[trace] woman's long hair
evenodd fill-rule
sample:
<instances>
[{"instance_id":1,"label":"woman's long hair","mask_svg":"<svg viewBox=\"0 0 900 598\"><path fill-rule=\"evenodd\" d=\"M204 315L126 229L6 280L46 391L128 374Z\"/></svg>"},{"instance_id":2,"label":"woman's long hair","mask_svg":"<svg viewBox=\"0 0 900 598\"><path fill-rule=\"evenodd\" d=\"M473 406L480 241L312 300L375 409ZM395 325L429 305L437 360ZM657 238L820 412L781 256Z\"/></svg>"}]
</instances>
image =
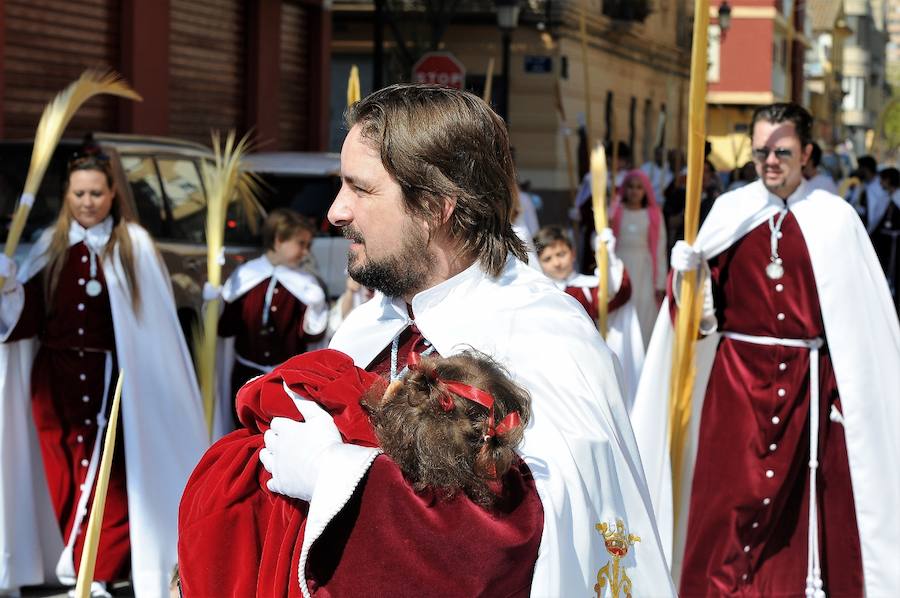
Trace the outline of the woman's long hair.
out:
<instances>
[{"instance_id":1,"label":"woman's long hair","mask_svg":"<svg viewBox=\"0 0 900 598\"><path fill-rule=\"evenodd\" d=\"M131 298L132 306L136 313L140 311L140 295L139 286L135 270L133 245L127 228L130 220L126 211L122 209L121 196L114 186L114 180L109 160L99 156L90 155L77 158L70 162L63 195L63 203L54 227L51 241L47 251L48 259L44 283L45 303L47 310L51 311L61 273L69 250L69 232L73 217L66 199L68 192L72 173L78 171L96 171L105 175L109 187L115 192L110 212L113 219L113 228L109 239L102 253L101 260L112 259L117 247Z\"/></svg>"},{"instance_id":2,"label":"woman's long hair","mask_svg":"<svg viewBox=\"0 0 900 598\"><path fill-rule=\"evenodd\" d=\"M659 241L659 232L662 219L662 213L656 201L655 194L651 182L643 171L636 169L627 173L617 194L617 198L611 209L611 227L616 237L619 237L624 206L626 189L629 181L633 179L640 181L644 189L645 195L643 206L647 211L647 215L649 220L647 241L653 267L651 280L655 280L657 269L657 249Z\"/></svg>"}]
</instances>

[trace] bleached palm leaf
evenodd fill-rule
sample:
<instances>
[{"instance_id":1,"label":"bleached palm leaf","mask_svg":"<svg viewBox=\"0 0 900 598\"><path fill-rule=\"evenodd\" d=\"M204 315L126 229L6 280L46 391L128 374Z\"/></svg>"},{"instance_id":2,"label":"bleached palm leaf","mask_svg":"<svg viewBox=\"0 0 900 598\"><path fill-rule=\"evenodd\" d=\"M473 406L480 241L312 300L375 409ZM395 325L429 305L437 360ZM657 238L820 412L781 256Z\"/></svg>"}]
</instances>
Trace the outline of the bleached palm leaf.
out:
<instances>
[{"instance_id":1,"label":"bleached palm leaf","mask_svg":"<svg viewBox=\"0 0 900 598\"><path fill-rule=\"evenodd\" d=\"M348 108L361 100L361 91L358 66L354 64L351 68L348 79L347 94L347 104Z\"/></svg>"},{"instance_id":2,"label":"bleached palm leaf","mask_svg":"<svg viewBox=\"0 0 900 598\"><path fill-rule=\"evenodd\" d=\"M35 195L39 188L51 158L66 127L77 110L89 99L100 94L110 94L139 101L143 99L116 72L91 69L84 72L81 76L62 91L45 107L36 131L30 164L23 193L13 219L4 252L8 257L12 257L16 249ZM0 276L0 284L4 283Z\"/></svg>"},{"instance_id":3,"label":"bleached palm leaf","mask_svg":"<svg viewBox=\"0 0 900 598\"><path fill-rule=\"evenodd\" d=\"M207 271L209 283L217 288L221 285L225 227L229 204L236 198L240 203L250 223L255 223L258 210L257 196L260 186L258 177L241 167L241 160L250 148L249 136L245 136L238 141L233 130L226 135L223 145L221 135L217 132L212 133L213 163L203 162L202 171L204 184L208 196L206 229L208 248ZM202 392L207 425L211 434L215 399L215 374L216 346L220 299L216 299L207 303L203 317L203 325L194 335L195 359Z\"/></svg>"}]
</instances>

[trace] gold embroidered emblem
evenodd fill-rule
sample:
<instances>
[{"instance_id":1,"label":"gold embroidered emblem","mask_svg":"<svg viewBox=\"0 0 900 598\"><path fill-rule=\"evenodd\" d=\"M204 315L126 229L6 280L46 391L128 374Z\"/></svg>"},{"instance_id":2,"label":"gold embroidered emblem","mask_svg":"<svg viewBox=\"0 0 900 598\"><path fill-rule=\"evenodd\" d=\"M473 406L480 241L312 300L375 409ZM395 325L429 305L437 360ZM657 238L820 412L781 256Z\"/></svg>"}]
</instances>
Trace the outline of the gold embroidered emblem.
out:
<instances>
[{"instance_id":1,"label":"gold embroidered emblem","mask_svg":"<svg viewBox=\"0 0 900 598\"><path fill-rule=\"evenodd\" d=\"M620 560L626 556L631 546L640 541L640 537L633 534L626 534L624 522L619 518L614 529L606 522L598 523L595 527L604 537L606 549L612 559L597 572L597 583L594 587L598 598L603 598L603 593L608 584L610 589L610 597L615 598L631 598L632 581L628 576L624 567L620 567Z\"/></svg>"}]
</instances>

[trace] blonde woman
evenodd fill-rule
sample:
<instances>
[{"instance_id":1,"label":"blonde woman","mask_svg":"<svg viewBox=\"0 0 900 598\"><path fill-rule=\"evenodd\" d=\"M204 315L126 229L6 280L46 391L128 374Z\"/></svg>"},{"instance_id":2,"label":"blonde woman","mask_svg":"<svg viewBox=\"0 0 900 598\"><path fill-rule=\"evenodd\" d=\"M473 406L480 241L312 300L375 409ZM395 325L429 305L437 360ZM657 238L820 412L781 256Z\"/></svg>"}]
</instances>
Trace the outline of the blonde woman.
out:
<instances>
[{"instance_id":1,"label":"blonde woman","mask_svg":"<svg viewBox=\"0 0 900 598\"><path fill-rule=\"evenodd\" d=\"M78 569L117 370L125 369L120 428L104 515L92 595L107 596L106 583L133 577L137 596L162 594L176 560L176 517L179 498L190 471L207 444L198 390L185 342L179 326L168 275L146 230L130 221L129 212L115 188L109 160L97 151L77 157L70 163L63 204L56 224L41 235L15 276L8 277L0 299L0 339L6 343L0 355L4 420L27 432L10 435L4 426L0 438L5 451L12 443L20 456L34 453L31 424L24 414L30 401L39 452L44 476L26 465L3 462L0 483L13 490L0 497L3 520L0 541L11 548L29 566L10 566L10 587L44 583L43 571L54 566L61 582L73 584ZM60 536L38 534L38 528L45 528L47 489ZM2 260L0 271L15 275L17 268L10 260ZM43 554L44 562L28 556Z\"/></svg>"}]
</instances>

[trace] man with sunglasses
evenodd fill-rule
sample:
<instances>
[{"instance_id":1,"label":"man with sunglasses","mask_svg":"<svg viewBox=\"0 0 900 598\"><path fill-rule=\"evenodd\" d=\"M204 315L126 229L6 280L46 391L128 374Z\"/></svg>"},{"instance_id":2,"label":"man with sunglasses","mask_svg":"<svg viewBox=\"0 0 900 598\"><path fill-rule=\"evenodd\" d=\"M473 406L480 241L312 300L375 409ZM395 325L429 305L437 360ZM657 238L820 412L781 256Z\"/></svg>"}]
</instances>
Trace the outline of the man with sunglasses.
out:
<instances>
[{"instance_id":1,"label":"man with sunglasses","mask_svg":"<svg viewBox=\"0 0 900 598\"><path fill-rule=\"evenodd\" d=\"M900 330L884 278L867 235L852 206L824 190L810 190L801 172L811 153L811 115L799 105L783 103L757 108L751 123L752 153L760 180L719 197L692 246L680 241L672 251L673 280L668 299L671 309L663 309L649 350L632 417L663 539L673 549L671 563L682 596L735 595L879 596L900 594L897 538L900 534L900 474L882 465L900 460L896 431L900 418L900 402L895 400L900 383ZM671 319L678 306L678 279L686 271L699 270L704 292L691 425L678 496L673 497L666 431L671 350Z\"/></svg>"}]
</instances>

